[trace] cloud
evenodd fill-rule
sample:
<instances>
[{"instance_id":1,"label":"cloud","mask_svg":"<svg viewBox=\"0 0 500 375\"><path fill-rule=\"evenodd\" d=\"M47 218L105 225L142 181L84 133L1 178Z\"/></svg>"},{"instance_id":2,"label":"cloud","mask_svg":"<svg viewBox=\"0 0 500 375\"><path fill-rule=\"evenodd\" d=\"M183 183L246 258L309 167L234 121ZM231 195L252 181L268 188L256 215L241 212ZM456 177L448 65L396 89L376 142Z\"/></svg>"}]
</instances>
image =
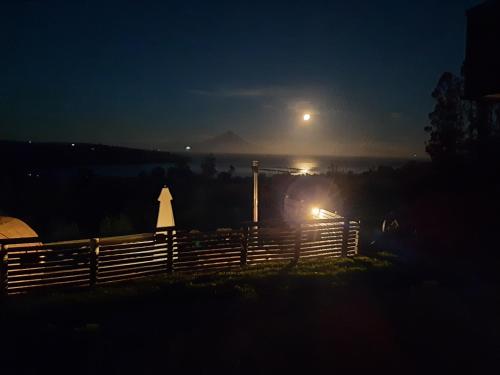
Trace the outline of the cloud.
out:
<instances>
[{"instance_id":1,"label":"cloud","mask_svg":"<svg viewBox=\"0 0 500 375\"><path fill-rule=\"evenodd\" d=\"M321 97L321 90L317 88L316 89L281 86L262 86L260 87L219 88L213 90L197 89L188 90L188 92L194 95L209 97L244 99L259 99L264 101L263 108L268 109L281 109L295 115L299 113L307 112L316 115L320 114L320 102L311 98L316 97Z\"/></svg>"},{"instance_id":2,"label":"cloud","mask_svg":"<svg viewBox=\"0 0 500 375\"><path fill-rule=\"evenodd\" d=\"M282 98L296 96L299 92L299 90L285 87L273 86L267 87L242 88L224 89L205 90L197 89L188 90L192 94L204 96L218 97L241 98Z\"/></svg>"},{"instance_id":3,"label":"cloud","mask_svg":"<svg viewBox=\"0 0 500 375\"><path fill-rule=\"evenodd\" d=\"M319 111L316 107L311 101L307 100L297 99L299 100L294 100L289 102L288 105L288 109L290 110L294 113L301 113L306 112L310 113L314 115L318 115Z\"/></svg>"}]
</instances>

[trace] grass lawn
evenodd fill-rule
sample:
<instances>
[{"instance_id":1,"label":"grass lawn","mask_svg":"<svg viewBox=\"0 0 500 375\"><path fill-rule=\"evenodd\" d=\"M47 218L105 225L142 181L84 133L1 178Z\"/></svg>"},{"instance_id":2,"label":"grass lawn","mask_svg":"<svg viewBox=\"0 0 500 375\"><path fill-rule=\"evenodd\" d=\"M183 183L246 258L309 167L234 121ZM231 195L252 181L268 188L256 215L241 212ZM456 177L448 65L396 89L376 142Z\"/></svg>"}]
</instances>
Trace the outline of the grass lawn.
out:
<instances>
[{"instance_id":1,"label":"grass lawn","mask_svg":"<svg viewBox=\"0 0 500 375\"><path fill-rule=\"evenodd\" d=\"M474 369L478 374L494 368L500 353L500 296L498 283L484 280L466 266L441 268L406 263L396 256L383 253L372 257L304 262L295 267L280 264L208 276L166 276L89 290L15 296L0 302L2 374L39 373L87 373L91 374L154 373L245 373L249 374L295 372L309 373L378 371L416 373Z\"/></svg>"}]
</instances>

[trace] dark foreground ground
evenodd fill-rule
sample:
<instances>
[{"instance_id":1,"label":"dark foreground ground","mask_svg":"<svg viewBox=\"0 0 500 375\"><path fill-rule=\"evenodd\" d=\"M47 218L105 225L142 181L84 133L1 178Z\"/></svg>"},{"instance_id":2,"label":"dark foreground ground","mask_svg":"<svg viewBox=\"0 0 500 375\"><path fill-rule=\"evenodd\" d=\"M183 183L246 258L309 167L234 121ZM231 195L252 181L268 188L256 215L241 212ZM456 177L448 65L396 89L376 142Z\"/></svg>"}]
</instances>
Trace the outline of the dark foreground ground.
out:
<instances>
[{"instance_id":1,"label":"dark foreground ground","mask_svg":"<svg viewBox=\"0 0 500 375\"><path fill-rule=\"evenodd\" d=\"M380 254L373 257L302 263L296 269L280 265L212 276L186 277L162 277L128 284L85 291L12 297L0 302L1 374L74 373L78 374L167 373L334 373L359 372L368 373L449 373L456 370L472 370L476 373L497 373L500 348L500 289L495 276L486 275L469 264L428 267L424 264L407 263L392 254Z\"/></svg>"}]
</instances>

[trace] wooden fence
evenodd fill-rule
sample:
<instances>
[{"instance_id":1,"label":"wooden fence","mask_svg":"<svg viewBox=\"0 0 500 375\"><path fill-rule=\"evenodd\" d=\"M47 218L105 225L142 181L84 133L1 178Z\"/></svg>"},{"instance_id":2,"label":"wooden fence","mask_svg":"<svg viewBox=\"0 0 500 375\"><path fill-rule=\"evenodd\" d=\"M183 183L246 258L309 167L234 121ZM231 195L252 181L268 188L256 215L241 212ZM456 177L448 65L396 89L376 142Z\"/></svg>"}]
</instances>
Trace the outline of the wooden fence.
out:
<instances>
[{"instance_id":1,"label":"wooden fence","mask_svg":"<svg viewBox=\"0 0 500 375\"><path fill-rule=\"evenodd\" d=\"M360 224L355 220L334 219L309 221L292 226L283 223L251 224L240 230L219 230L211 232L188 231L176 228L161 228L155 233L40 244L39 238L29 238L0 240L0 294L12 294L50 287L83 287L111 283L163 273L181 272L186 273L196 273L228 270L275 261L297 262L301 259L348 256L357 255Z\"/></svg>"}]
</instances>

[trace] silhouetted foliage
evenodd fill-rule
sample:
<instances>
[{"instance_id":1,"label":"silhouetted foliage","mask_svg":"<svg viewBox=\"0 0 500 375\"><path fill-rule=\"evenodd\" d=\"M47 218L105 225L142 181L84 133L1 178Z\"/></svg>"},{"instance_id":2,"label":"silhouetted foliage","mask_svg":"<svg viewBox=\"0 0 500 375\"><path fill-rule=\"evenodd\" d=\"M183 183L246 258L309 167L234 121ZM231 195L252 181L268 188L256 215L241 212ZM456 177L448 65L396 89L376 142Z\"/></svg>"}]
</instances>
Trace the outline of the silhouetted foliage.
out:
<instances>
[{"instance_id":1,"label":"silhouetted foliage","mask_svg":"<svg viewBox=\"0 0 500 375\"><path fill-rule=\"evenodd\" d=\"M498 156L500 117L500 105L486 101L473 101L464 99L464 81L462 77L458 77L446 71L440 78L437 85L432 94L436 102L434 111L429 114L430 125L424 128L431 135L426 145L426 149L433 161L439 164L449 165L460 160L464 160L484 162L488 159Z\"/></svg>"},{"instance_id":2,"label":"silhouetted foliage","mask_svg":"<svg viewBox=\"0 0 500 375\"><path fill-rule=\"evenodd\" d=\"M124 233L129 233L133 232L133 228L132 224L130 220L127 216L123 214L119 214L118 216L114 217L107 216L101 221L100 226L100 231L101 235L107 236L116 235L120 235Z\"/></svg>"},{"instance_id":3,"label":"silhouetted foliage","mask_svg":"<svg viewBox=\"0 0 500 375\"><path fill-rule=\"evenodd\" d=\"M155 179L160 180L164 180L166 176L166 172L164 168L160 167L154 167L151 172L151 176Z\"/></svg>"},{"instance_id":4,"label":"silhouetted foliage","mask_svg":"<svg viewBox=\"0 0 500 375\"><path fill-rule=\"evenodd\" d=\"M493 131L493 135L498 138L499 136L500 138L500 105L497 105L494 111L494 118L495 118Z\"/></svg>"},{"instance_id":5,"label":"silhouetted foliage","mask_svg":"<svg viewBox=\"0 0 500 375\"><path fill-rule=\"evenodd\" d=\"M427 175L422 176L421 183L422 190L416 196L419 201L411 215L415 221L420 217L427 220L418 231L420 238L427 238L426 247L441 252L445 250L458 254L469 251L493 254L492 249L496 246L495 223L500 207L500 202L497 197L500 184L500 104L485 100L469 100L464 98L464 78L445 72L440 78L437 86L432 95L436 102L434 110L429 116L430 124L424 129L431 135L426 148L432 159L435 168Z\"/></svg>"},{"instance_id":6,"label":"silhouetted foliage","mask_svg":"<svg viewBox=\"0 0 500 375\"><path fill-rule=\"evenodd\" d=\"M217 172L216 167L216 159L214 155L210 154L205 157L202 161L200 166L201 168L202 174L203 176L211 178L215 176Z\"/></svg>"},{"instance_id":7,"label":"silhouetted foliage","mask_svg":"<svg viewBox=\"0 0 500 375\"><path fill-rule=\"evenodd\" d=\"M464 141L465 113L462 99L463 85L462 80L451 73L447 72L442 75L432 95L436 102L435 108L433 112L429 114L430 124L425 129L430 135L430 139L426 146L426 150L434 161L448 161L456 158L459 152L462 151Z\"/></svg>"},{"instance_id":8,"label":"silhouetted foliage","mask_svg":"<svg viewBox=\"0 0 500 375\"><path fill-rule=\"evenodd\" d=\"M231 164L228 170L229 171L220 172L217 177L219 180L224 181L230 181L233 176L235 171L235 167L232 165Z\"/></svg>"}]
</instances>

